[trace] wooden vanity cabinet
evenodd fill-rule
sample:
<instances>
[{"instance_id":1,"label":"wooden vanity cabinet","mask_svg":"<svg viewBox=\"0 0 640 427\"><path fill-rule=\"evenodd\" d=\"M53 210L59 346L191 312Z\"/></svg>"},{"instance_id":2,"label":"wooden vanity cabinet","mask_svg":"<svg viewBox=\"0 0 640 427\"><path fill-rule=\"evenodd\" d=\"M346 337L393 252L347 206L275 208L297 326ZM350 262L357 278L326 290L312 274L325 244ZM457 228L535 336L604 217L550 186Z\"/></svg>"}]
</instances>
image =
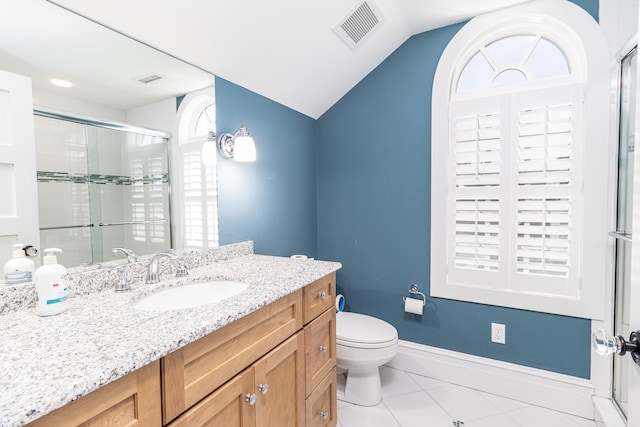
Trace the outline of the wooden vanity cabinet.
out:
<instances>
[{"instance_id":1,"label":"wooden vanity cabinet","mask_svg":"<svg viewBox=\"0 0 640 427\"><path fill-rule=\"evenodd\" d=\"M156 361L87 395L30 423L30 427L73 426L121 426L134 427L159 426L161 422L160 387L160 361Z\"/></svg>"},{"instance_id":2,"label":"wooden vanity cabinet","mask_svg":"<svg viewBox=\"0 0 640 427\"><path fill-rule=\"evenodd\" d=\"M324 277L289 295L165 357L162 366L163 404L164 422L172 427L200 426L241 427L247 426L268 427L335 426L337 422L335 354L335 273Z\"/></svg>"},{"instance_id":3,"label":"wooden vanity cabinet","mask_svg":"<svg viewBox=\"0 0 640 427\"><path fill-rule=\"evenodd\" d=\"M92 426L152 426L169 425L173 427L201 426L242 427L334 427L337 422L335 352L335 272L242 318L172 353L33 422L31 426L73 425Z\"/></svg>"},{"instance_id":4,"label":"wooden vanity cabinet","mask_svg":"<svg viewBox=\"0 0 640 427\"><path fill-rule=\"evenodd\" d=\"M305 341L305 353L306 427L332 427L337 425L337 396L336 389L337 385L336 368L336 314L335 305L336 291L335 282L336 274L332 273L310 284L303 289L304 293L305 321L304 331Z\"/></svg>"}]
</instances>

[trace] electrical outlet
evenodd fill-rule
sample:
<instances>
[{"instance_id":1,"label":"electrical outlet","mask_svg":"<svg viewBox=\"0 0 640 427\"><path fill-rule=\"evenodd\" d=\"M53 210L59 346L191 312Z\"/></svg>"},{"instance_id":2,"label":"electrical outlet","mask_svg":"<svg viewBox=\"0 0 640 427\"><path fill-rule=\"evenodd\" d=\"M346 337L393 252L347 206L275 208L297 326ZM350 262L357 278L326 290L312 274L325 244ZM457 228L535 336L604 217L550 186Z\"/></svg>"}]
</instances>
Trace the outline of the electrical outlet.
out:
<instances>
[{"instance_id":1,"label":"electrical outlet","mask_svg":"<svg viewBox=\"0 0 640 427\"><path fill-rule=\"evenodd\" d=\"M506 344L506 326L503 324L495 323L491 323L491 341L495 343Z\"/></svg>"}]
</instances>

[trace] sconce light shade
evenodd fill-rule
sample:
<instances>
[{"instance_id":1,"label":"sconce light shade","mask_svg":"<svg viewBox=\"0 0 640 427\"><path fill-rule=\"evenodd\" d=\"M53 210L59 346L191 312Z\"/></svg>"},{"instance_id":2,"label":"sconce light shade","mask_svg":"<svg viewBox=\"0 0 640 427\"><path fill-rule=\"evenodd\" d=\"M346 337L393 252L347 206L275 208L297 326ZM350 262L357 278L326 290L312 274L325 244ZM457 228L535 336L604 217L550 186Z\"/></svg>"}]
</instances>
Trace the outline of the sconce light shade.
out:
<instances>
[{"instance_id":1,"label":"sconce light shade","mask_svg":"<svg viewBox=\"0 0 640 427\"><path fill-rule=\"evenodd\" d=\"M245 126L241 126L241 128L233 135L226 133L220 136L218 140L218 150L221 156L225 158L232 158L240 162L252 162L256 160L256 147L253 139L249 134Z\"/></svg>"},{"instance_id":2,"label":"sconce light shade","mask_svg":"<svg viewBox=\"0 0 640 427\"><path fill-rule=\"evenodd\" d=\"M216 164L216 156L215 152L216 140L215 134L212 130L211 132L209 132L207 140L204 143L202 148L201 155L202 163L206 166L212 166Z\"/></svg>"}]
</instances>

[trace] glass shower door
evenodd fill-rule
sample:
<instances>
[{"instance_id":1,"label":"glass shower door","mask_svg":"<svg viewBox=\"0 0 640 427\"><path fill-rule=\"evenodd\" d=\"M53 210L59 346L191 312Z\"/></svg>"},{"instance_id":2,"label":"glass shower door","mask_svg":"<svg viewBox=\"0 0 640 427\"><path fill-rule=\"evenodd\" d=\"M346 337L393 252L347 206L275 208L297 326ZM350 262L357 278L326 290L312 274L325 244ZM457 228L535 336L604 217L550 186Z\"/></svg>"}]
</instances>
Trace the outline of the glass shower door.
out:
<instances>
[{"instance_id":1,"label":"glass shower door","mask_svg":"<svg viewBox=\"0 0 640 427\"><path fill-rule=\"evenodd\" d=\"M163 251L171 248L169 189L168 143L164 137L100 127L91 127L88 132L88 160L89 167L92 223L97 226L92 229L93 239L93 259L104 261L121 257L112 253L112 247L127 247L139 255Z\"/></svg>"},{"instance_id":2,"label":"glass shower door","mask_svg":"<svg viewBox=\"0 0 640 427\"><path fill-rule=\"evenodd\" d=\"M631 254L631 231L633 216L633 188L636 114L637 49L633 49L621 62L620 91L620 113L618 159L617 206L616 232L612 234L616 239L615 279L614 335L628 337L630 333L631 273L632 259ZM613 398L623 414L627 417L629 409L629 361L623 358L613 358Z\"/></svg>"}]
</instances>

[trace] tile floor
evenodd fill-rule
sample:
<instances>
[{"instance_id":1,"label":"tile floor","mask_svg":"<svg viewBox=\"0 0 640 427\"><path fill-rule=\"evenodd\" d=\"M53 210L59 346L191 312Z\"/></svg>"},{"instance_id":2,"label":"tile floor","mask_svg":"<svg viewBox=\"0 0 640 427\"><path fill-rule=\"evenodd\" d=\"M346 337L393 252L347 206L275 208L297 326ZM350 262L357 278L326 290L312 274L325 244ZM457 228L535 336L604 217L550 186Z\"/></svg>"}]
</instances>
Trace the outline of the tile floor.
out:
<instances>
[{"instance_id":1,"label":"tile floor","mask_svg":"<svg viewBox=\"0 0 640 427\"><path fill-rule=\"evenodd\" d=\"M338 427L537 427L596 427L594 421L581 418L463 387L383 366L381 372L383 400L379 405L372 407L362 407L338 401ZM454 424L457 420L463 423Z\"/></svg>"}]
</instances>

